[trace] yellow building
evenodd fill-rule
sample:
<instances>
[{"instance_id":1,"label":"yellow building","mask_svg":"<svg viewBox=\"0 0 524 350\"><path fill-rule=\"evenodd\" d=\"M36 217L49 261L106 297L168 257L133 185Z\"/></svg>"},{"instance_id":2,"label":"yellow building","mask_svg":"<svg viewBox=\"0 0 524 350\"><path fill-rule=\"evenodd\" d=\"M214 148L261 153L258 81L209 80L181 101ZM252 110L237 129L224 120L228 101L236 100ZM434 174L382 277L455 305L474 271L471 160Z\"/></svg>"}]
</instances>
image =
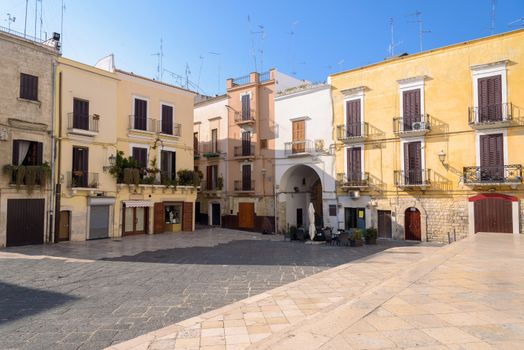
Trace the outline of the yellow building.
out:
<instances>
[{"instance_id":1,"label":"yellow building","mask_svg":"<svg viewBox=\"0 0 524 350\"><path fill-rule=\"evenodd\" d=\"M117 149L123 153L125 157L133 157L141 169L136 186L123 179L118 179L115 218L118 235L187 231L194 231L194 205L196 198L196 189L193 185L193 177L187 185L178 176L178 171L185 170L192 172L194 168L193 149L193 110L195 93L184 89L116 69L116 74L119 79L117 129Z\"/></svg>"},{"instance_id":2,"label":"yellow building","mask_svg":"<svg viewBox=\"0 0 524 350\"><path fill-rule=\"evenodd\" d=\"M427 241L448 241L448 235L460 237L482 231L508 232L517 233L523 231L523 199L522 173L524 137L523 116L524 96L524 29L411 55L403 55L374 64L330 76L335 116L334 135L337 142L336 152L337 192L339 204L338 219L340 227L379 227L379 236Z\"/></svg>"},{"instance_id":3,"label":"yellow building","mask_svg":"<svg viewBox=\"0 0 524 350\"><path fill-rule=\"evenodd\" d=\"M57 158L55 164L60 185L59 220L58 230L55 234L55 241L72 240L80 240L110 237L116 234L113 222L116 193L116 183L112 175L108 172L110 157L114 157L116 153L117 129L117 99L118 79L115 73L59 57L56 78L56 109L55 132L57 139Z\"/></svg>"}]
</instances>

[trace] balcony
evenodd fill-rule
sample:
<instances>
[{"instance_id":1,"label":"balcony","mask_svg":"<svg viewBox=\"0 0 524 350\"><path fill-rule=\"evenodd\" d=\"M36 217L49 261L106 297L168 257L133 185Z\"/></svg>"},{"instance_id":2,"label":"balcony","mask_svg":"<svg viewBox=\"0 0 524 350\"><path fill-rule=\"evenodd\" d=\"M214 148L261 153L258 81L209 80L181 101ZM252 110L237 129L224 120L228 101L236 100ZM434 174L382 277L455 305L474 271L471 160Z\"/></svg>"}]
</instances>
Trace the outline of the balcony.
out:
<instances>
[{"instance_id":1,"label":"balcony","mask_svg":"<svg viewBox=\"0 0 524 350\"><path fill-rule=\"evenodd\" d=\"M99 187L99 178L98 173L94 173L81 171L74 171L70 172L67 172L67 188L90 188L95 189Z\"/></svg>"},{"instance_id":2,"label":"balcony","mask_svg":"<svg viewBox=\"0 0 524 350\"><path fill-rule=\"evenodd\" d=\"M171 123L160 120L156 122L158 123L157 128L158 132L162 134L167 135L179 137L181 136L181 124L177 123Z\"/></svg>"},{"instance_id":3,"label":"balcony","mask_svg":"<svg viewBox=\"0 0 524 350\"><path fill-rule=\"evenodd\" d=\"M465 185L472 186L483 186L506 185L514 186L522 183L522 164L513 164L511 165L497 166L493 167L473 166L463 168L463 181Z\"/></svg>"},{"instance_id":4,"label":"balcony","mask_svg":"<svg viewBox=\"0 0 524 350\"><path fill-rule=\"evenodd\" d=\"M243 76L232 79L232 85L235 86L245 85L250 83L250 75L247 75Z\"/></svg>"},{"instance_id":5,"label":"balcony","mask_svg":"<svg viewBox=\"0 0 524 350\"><path fill-rule=\"evenodd\" d=\"M296 157L305 156L313 154L315 150L313 144L312 140L304 140L302 141L294 141L285 143L285 155L288 157Z\"/></svg>"},{"instance_id":6,"label":"balcony","mask_svg":"<svg viewBox=\"0 0 524 350\"><path fill-rule=\"evenodd\" d=\"M364 141L367 137L369 133L368 123L362 122L364 123L359 123L344 125L337 125L337 140L346 143L359 143Z\"/></svg>"},{"instance_id":7,"label":"balcony","mask_svg":"<svg viewBox=\"0 0 524 350\"><path fill-rule=\"evenodd\" d=\"M255 114L254 110L245 110L247 111L238 112L234 112L234 120L237 125L255 124Z\"/></svg>"},{"instance_id":8,"label":"balcony","mask_svg":"<svg viewBox=\"0 0 524 350\"><path fill-rule=\"evenodd\" d=\"M513 108L511 103L504 103L502 104L498 104L480 107L470 107L468 113L468 122L471 128L478 130L494 128L500 128L509 126L512 121L512 110Z\"/></svg>"},{"instance_id":9,"label":"balcony","mask_svg":"<svg viewBox=\"0 0 524 350\"><path fill-rule=\"evenodd\" d=\"M370 184L369 179L369 172L356 172L352 173L337 173L337 180L342 189L351 190L349 189L358 190L362 190L368 188Z\"/></svg>"},{"instance_id":10,"label":"balcony","mask_svg":"<svg viewBox=\"0 0 524 350\"><path fill-rule=\"evenodd\" d=\"M395 185L402 188L406 189L415 188L425 188L431 184L430 179L431 169L412 169L414 170L403 171L394 171L394 177Z\"/></svg>"},{"instance_id":11,"label":"balcony","mask_svg":"<svg viewBox=\"0 0 524 350\"><path fill-rule=\"evenodd\" d=\"M220 149L218 143L206 143L202 145L202 149L203 149L202 155L208 159L217 158L220 156Z\"/></svg>"},{"instance_id":12,"label":"balcony","mask_svg":"<svg viewBox=\"0 0 524 350\"><path fill-rule=\"evenodd\" d=\"M93 115L85 115L72 113L68 113L68 133L75 134L87 136L94 136L98 134L99 130L99 120L100 116L95 114Z\"/></svg>"},{"instance_id":13,"label":"balcony","mask_svg":"<svg viewBox=\"0 0 524 350\"><path fill-rule=\"evenodd\" d=\"M254 192L255 190L255 181L253 180L246 181L238 180L236 181L234 181L234 191L237 192Z\"/></svg>"},{"instance_id":14,"label":"balcony","mask_svg":"<svg viewBox=\"0 0 524 350\"><path fill-rule=\"evenodd\" d=\"M255 155L255 146L253 145L244 145L242 146L235 146L234 149L234 158L241 159L253 158Z\"/></svg>"},{"instance_id":15,"label":"balcony","mask_svg":"<svg viewBox=\"0 0 524 350\"><path fill-rule=\"evenodd\" d=\"M431 127L429 117L426 113L421 115L411 116L398 117L393 119L394 123L394 133L401 137L422 136L429 132Z\"/></svg>"},{"instance_id":16,"label":"balcony","mask_svg":"<svg viewBox=\"0 0 524 350\"><path fill-rule=\"evenodd\" d=\"M138 116L130 115L129 118L129 130L135 131L152 132L156 132L157 128L157 122L155 119L142 117Z\"/></svg>"}]
</instances>

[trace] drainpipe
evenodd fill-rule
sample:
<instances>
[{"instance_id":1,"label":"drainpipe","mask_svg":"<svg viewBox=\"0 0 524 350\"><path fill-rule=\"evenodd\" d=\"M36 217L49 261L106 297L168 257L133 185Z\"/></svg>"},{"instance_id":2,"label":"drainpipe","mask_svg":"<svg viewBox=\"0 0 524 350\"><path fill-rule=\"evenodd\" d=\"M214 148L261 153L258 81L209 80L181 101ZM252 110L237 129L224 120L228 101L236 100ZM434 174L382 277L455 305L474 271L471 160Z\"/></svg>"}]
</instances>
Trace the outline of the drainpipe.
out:
<instances>
[{"instance_id":1,"label":"drainpipe","mask_svg":"<svg viewBox=\"0 0 524 350\"><path fill-rule=\"evenodd\" d=\"M62 128L62 72L59 72L58 81L58 138L56 146L57 164L57 170L55 175L56 177L55 194L55 198L54 235L53 239L56 244L58 241L58 236L60 221L60 212L61 186L60 180L61 164L61 150Z\"/></svg>"},{"instance_id":2,"label":"drainpipe","mask_svg":"<svg viewBox=\"0 0 524 350\"><path fill-rule=\"evenodd\" d=\"M56 62L52 61L52 107L51 130L51 141L50 145L51 149L51 165L51 178L50 183L51 189L49 193L48 206L49 215L48 218L48 233L45 241L48 243L54 242L54 217L56 216L56 212L53 211L54 203L54 192L53 187L54 183L55 169L54 167L55 163L55 132L54 125L56 110L56 100L55 96L56 82Z\"/></svg>"}]
</instances>

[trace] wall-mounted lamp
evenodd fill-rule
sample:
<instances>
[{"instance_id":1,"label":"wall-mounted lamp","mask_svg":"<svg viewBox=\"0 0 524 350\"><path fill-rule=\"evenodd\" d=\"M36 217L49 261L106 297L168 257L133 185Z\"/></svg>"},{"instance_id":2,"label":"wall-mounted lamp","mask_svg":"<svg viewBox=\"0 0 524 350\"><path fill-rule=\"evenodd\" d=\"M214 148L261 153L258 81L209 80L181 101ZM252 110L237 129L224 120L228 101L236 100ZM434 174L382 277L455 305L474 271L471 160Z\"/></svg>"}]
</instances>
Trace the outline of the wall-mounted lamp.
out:
<instances>
[{"instance_id":1,"label":"wall-mounted lamp","mask_svg":"<svg viewBox=\"0 0 524 350\"><path fill-rule=\"evenodd\" d=\"M103 166L103 171L106 172L110 170L115 164L116 160L116 157L112 154L108 157L108 161L109 165L105 166Z\"/></svg>"},{"instance_id":2,"label":"wall-mounted lamp","mask_svg":"<svg viewBox=\"0 0 524 350\"><path fill-rule=\"evenodd\" d=\"M267 172L267 171L264 167L262 170L261 168L261 173L263 177L265 177Z\"/></svg>"},{"instance_id":3,"label":"wall-mounted lamp","mask_svg":"<svg viewBox=\"0 0 524 350\"><path fill-rule=\"evenodd\" d=\"M445 163L446 153L443 151L445 150L441 150L438 154L439 159L442 164L445 165L445 164L444 161Z\"/></svg>"}]
</instances>

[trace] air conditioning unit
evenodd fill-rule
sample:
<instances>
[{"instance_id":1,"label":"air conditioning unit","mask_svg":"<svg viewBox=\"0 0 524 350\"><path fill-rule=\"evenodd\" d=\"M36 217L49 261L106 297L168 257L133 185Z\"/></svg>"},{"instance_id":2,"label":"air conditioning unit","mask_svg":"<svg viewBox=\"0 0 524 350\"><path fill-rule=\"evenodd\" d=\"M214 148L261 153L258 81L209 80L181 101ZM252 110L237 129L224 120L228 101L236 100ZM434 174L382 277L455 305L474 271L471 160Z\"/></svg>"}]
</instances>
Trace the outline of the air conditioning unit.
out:
<instances>
[{"instance_id":1,"label":"air conditioning unit","mask_svg":"<svg viewBox=\"0 0 524 350\"><path fill-rule=\"evenodd\" d=\"M412 130L422 130L424 126L423 123L424 122L413 122L412 125Z\"/></svg>"},{"instance_id":2,"label":"air conditioning unit","mask_svg":"<svg viewBox=\"0 0 524 350\"><path fill-rule=\"evenodd\" d=\"M360 198L360 191L349 191L349 197L353 199L356 199Z\"/></svg>"}]
</instances>

